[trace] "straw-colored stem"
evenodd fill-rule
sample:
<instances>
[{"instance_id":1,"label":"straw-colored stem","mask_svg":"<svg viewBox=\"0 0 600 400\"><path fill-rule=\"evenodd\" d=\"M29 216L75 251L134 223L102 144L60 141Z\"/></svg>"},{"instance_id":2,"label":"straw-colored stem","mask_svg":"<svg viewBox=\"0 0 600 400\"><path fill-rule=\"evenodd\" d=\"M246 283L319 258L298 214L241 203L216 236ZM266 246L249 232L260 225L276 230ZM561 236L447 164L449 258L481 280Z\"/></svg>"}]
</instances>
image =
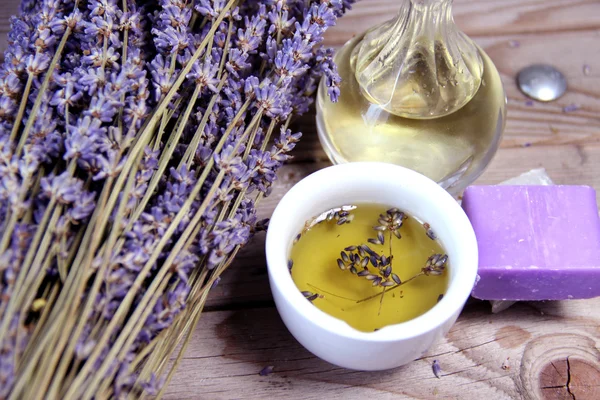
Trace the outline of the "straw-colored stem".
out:
<instances>
[{"instance_id":1,"label":"straw-colored stem","mask_svg":"<svg viewBox=\"0 0 600 400\"><path fill-rule=\"evenodd\" d=\"M56 224L63 210L63 206L58 204L54 209L47 227L38 248L35 253L35 257L30 266L26 261L23 266L28 269L27 270L26 280L23 282L22 289L17 297L17 301L22 301L22 296L26 296L26 295L37 289L31 286L32 280L44 270L40 267L50 245Z\"/></svg>"},{"instance_id":2,"label":"straw-colored stem","mask_svg":"<svg viewBox=\"0 0 600 400\"><path fill-rule=\"evenodd\" d=\"M186 337L169 372L168 373L163 386L160 390L156 397L157 400L160 400L163 396L168 384L170 381L185 352L187 348L193 333L198 323L204 307L209 291L205 291L202 296L200 302L195 307L191 325L188 329Z\"/></svg>"},{"instance_id":3,"label":"straw-colored stem","mask_svg":"<svg viewBox=\"0 0 600 400\"><path fill-rule=\"evenodd\" d=\"M126 325L119 336L113 344L109 353L106 357L98 372L88 385L88 390L84 393L83 398L88 398L93 392L100 378L111 364L105 361L111 360L119 354L121 350L129 347L132 343L141 328L141 322L147 318L152 309L151 301L160 286L166 285L168 279L164 279L169 270L172 263L176 257L182 251L183 246L203 215L209 203L213 198L218 187L224 176L224 172L222 170L215 180L215 184L211 188L199 209L195 212L194 216L174 246L169 255L156 275L146 292L129 318ZM153 253L150 259L144 268L149 267L155 262L163 247L158 244L159 249ZM129 302L127 298L133 292L130 290L123 301L119 309L125 304ZM134 288L138 280L141 285L140 277L145 275L143 270L134 283ZM195 194L189 197L194 198Z\"/></svg>"},{"instance_id":4,"label":"straw-colored stem","mask_svg":"<svg viewBox=\"0 0 600 400\"><path fill-rule=\"evenodd\" d=\"M41 184L41 180L45 175L45 167L41 165L37 171L33 185L30 192L33 196L32 197L36 196L39 192L39 189ZM21 219L21 223L31 223L33 220L34 207L30 207L27 211L25 215ZM0 310L0 316L2 313Z\"/></svg>"},{"instance_id":5,"label":"straw-colored stem","mask_svg":"<svg viewBox=\"0 0 600 400\"><path fill-rule=\"evenodd\" d=\"M221 58L218 72L217 77L221 77L222 74L224 70L225 62L227 60L230 46L229 46L231 39L232 33L233 21L230 17L229 23L228 30L224 47L223 54ZM227 73L224 74L227 75Z\"/></svg>"},{"instance_id":6,"label":"straw-colored stem","mask_svg":"<svg viewBox=\"0 0 600 400\"><path fill-rule=\"evenodd\" d=\"M204 135L204 131L205 127L212 112L214 105L219 97L220 92L226 81L228 75L226 73L219 83L217 92L213 94L200 123L194 134L192 139L185 152L178 166L178 170L182 167L184 163L190 168L192 162L193 162L196 151L199 145L200 140Z\"/></svg>"},{"instance_id":7,"label":"straw-colored stem","mask_svg":"<svg viewBox=\"0 0 600 400\"><path fill-rule=\"evenodd\" d=\"M130 365L130 372L132 372L142 361L148 354L149 356L132 387L139 386L139 383L146 379L148 379L153 372L160 376L162 366L173 348L179 343L191 323L190 319L187 315L188 310L196 308L193 303L200 286L198 281L202 282L208 273L207 269L201 266L202 261L200 261L197 268L193 271L190 277L190 282L191 289L186 302L186 309L176 317L176 319L170 327L162 331L150 344L143 348ZM202 268L201 274L197 271Z\"/></svg>"},{"instance_id":8,"label":"straw-colored stem","mask_svg":"<svg viewBox=\"0 0 600 400\"><path fill-rule=\"evenodd\" d=\"M11 212L9 208L6 213L10 215L7 220L6 227L3 229L2 238L0 241L0 254L4 254L10 243L12 236L13 231L16 225L18 218L17 212ZM22 191L25 192L27 191Z\"/></svg>"},{"instance_id":9,"label":"straw-colored stem","mask_svg":"<svg viewBox=\"0 0 600 400\"><path fill-rule=\"evenodd\" d=\"M251 99L248 99L242 106L227 129L222 136L213 153L219 153L222 149L225 143L232 131L236 123L240 120L250 104ZM136 207L125 228L124 231L129 231L133 226L133 225L138 219L144 210L150 198L149 194L150 194L155 190L149 186L146 190L146 194L144 197ZM214 164L214 158L211 156L204 167L200 169L203 171L199 179L199 183L203 184ZM117 244L114 251L119 251L124 243L122 238Z\"/></svg>"},{"instance_id":10,"label":"straw-colored stem","mask_svg":"<svg viewBox=\"0 0 600 400\"><path fill-rule=\"evenodd\" d=\"M28 101L29 94L33 80L33 74L29 73L28 77L23 94L22 95L21 101L14 123L11 133L10 138L11 143L16 140L17 135L24 113L25 108Z\"/></svg>"},{"instance_id":11,"label":"straw-colored stem","mask_svg":"<svg viewBox=\"0 0 600 400\"><path fill-rule=\"evenodd\" d=\"M213 25L190 59L180 72L175 82L167 93L162 99L153 114L139 134L138 139L131 150L130 155L125 162L107 203L107 209L112 210L117 200L119 193L125 184L125 180L137 157L141 153L148 142L155 127L163 112L175 95L195 62L200 56L208 42L208 37L214 35L220 23L236 0L230 0L224 7L219 15L215 20ZM100 211L105 213L99 215L104 217L94 229L103 232L110 213L103 210Z\"/></svg>"},{"instance_id":12,"label":"straw-colored stem","mask_svg":"<svg viewBox=\"0 0 600 400\"><path fill-rule=\"evenodd\" d=\"M154 195L154 191L163 175L168 165L168 163L180 139L185 127L185 123L189 118L194 106L196 100L201 90L201 85L196 85L195 89L183 115L180 118L179 125L169 144L163 149L157 168L152 177L145 192L144 196L138 205L137 209L139 212L134 213L134 223L145 208L150 198ZM132 223L128 222L128 228Z\"/></svg>"},{"instance_id":13,"label":"straw-colored stem","mask_svg":"<svg viewBox=\"0 0 600 400\"><path fill-rule=\"evenodd\" d=\"M204 270L199 279L194 281L192 285L193 289L188 300L188 308L194 310L199 306L195 303L202 301L197 299L208 295L209 291L218 277L230 266L241 246L236 246L231 255L218 267L214 270L211 278L206 283L202 284L206 275L207 270ZM177 329L173 326L173 332L179 332L177 339L174 343L179 343L185 332L190 333L194 331L198 321L197 320L192 325L190 321L194 322L194 318L191 319L187 318L187 314L180 314L182 320L186 321L185 326L181 329ZM160 358L158 370L158 376L161 376L169 353L160 352L159 355L152 354L155 358ZM170 373L164 383L163 388L167 387L173 374ZM178 364L180 360L180 357L172 367L172 371L176 370ZM140 376L144 376L144 372L152 369L145 366ZM174 348L175 344L170 344L167 348Z\"/></svg>"},{"instance_id":14,"label":"straw-colored stem","mask_svg":"<svg viewBox=\"0 0 600 400\"><path fill-rule=\"evenodd\" d=\"M322 293L338 298L345 300L354 301L356 302L357 300L356 299L352 299L347 297L338 295L320 288L316 286L309 283L307 283L307 285L317 291L318 294Z\"/></svg>"},{"instance_id":15,"label":"straw-colored stem","mask_svg":"<svg viewBox=\"0 0 600 400\"><path fill-rule=\"evenodd\" d=\"M48 318L50 314L51 310L58 295L60 289L58 284L53 284L49 294L47 298L46 303L38 321L37 322L34 331L29 339L29 343L37 343L37 338L41 329L44 325Z\"/></svg>"},{"instance_id":16,"label":"straw-colored stem","mask_svg":"<svg viewBox=\"0 0 600 400\"><path fill-rule=\"evenodd\" d=\"M67 250L67 246L66 235L62 235L59 242L59 250L57 256L57 267L60 279L63 283L66 279L67 271L67 265L64 258L61 254Z\"/></svg>"},{"instance_id":17,"label":"straw-colored stem","mask_svg":"<svg viewBox=\"0 0 600 400\"><path fill-rule=\"evenodd\" d=\"M14 287L17 289L21 288L28 274L28 269L24 266L29 265L34 256L43 234L46 236L46 226L51 217L54 208L55 200L52 198L43 215L38 228L30 244L30 247L27 253L16 280ZM13 293L4 312L1 326L0 327L0 338L5 337L8 328L13 318L14 311L20 300L19 295L22 292L18 291Z\"/></svg>"},{"instance_id":18,"label":"straw-colored stem","mask_svg":"<svg viewBox=\"0 0 600 400\"><path fill-rule=\"evenodd\" d=\"M425 274L422 272L390 288L388 288L387 293L400 287L415 279ZM381 292L379 293L360 300L356 301L356 303L359 303L367 301L378 297L383 295L383 294L387 292Z\"/></svg>"},{"instance_id":19,"label":"straw-colored stem","mask_svg":"<svg viewBox=\"0 0 600 400\"><path fill-rule=\"evenodd\" d=\"M156 136L153 140L153 151L156 151L160 149L161 144L162 140L162 136L164 132L168 119L167 113L163 111L163 113L160 125Z\"/></svg>"},{"instance_id":20,"label":"straw-colored stem","mask_svg":"<svg viewBox=\"0 0 600 400\"><path fill-rule=\"evenodd\" d=\"M117 353L114 348L125 349L129 346L121 346L122 342L123 334L120 334L115 343L111 345L111 349L99 369L89 376L89 381L85 382L85 385L80 387L72 395L70 390L65 397L66 399L75 398L85 400L93 398L98 386L103 379L111 379L117 371L116 370L107 376L110 363L117 358ZM154 305L162 295L168 283L169 277L164 274L159 278L152 282L157 284L153 287L151 286L144 297L148 299L146 303L142 306L138 305L134 311L134 315L141 315L147 317L152 309L152 306L148 307L149 311L145 313L136 312L149 304ZM145 321L143 317L140 319L136 318L136 324L140 329L131 329L131 333L137 334L141 328L141 321ZM78 384L76 379L75 384ZM80 374L80 376L86 376Z\"/></svg>"},{"instance_id":21,"label":"straw-colored stem","mask_svg":"<svg viewBox=\"0 0 600 400\"><path fill-rule=\"evenodd\" d=\"M21 314L20 313L17 329L24 325L24 322L27 315L27 312L30 308L38 292L37 288L39 288L46 277L45 273L38 273L35 278L35 280L32 285L34 289L30 291L28 295L20 306ZM46 255L40 270L45 271L50 265L50 263L56 253L56 246L54 246ZM21 347L21 342L20 337L18 334L17 337L14 354L14 365L18 365L19 361L19 351Z\"/></svg>"},{"instance_id":22,"label":"straw-colored stem","mask_svg":"<svg viewBox=\"0 0 600 400\"><path fill-rule=\"evenodd\" d=\"M243 157L243 160L246 160L252 149L253 148L255 139L257 134L260 129L260 123L257 123L254 129L253 130L247 145L244 151Z\"/></svg>"},{"instance_id":23,"label":"straw-colored stem","mask_svg":"<svg viewBox=\"0 0 600 400\"><path fill-rule=\"evenodd\" d=\"M213 153L214 154L220 152L224 146L236 123L247 109L250 103L248 99L238 112L222 136ZM130 219L125 230L128 231L143 212L149 198L144 201L145 196L137 207ZM214 158L210 157L203 169L203 171L197 183L203 184L210 171L214 165ZM149 193L149 190L145 191Z\"/></svg>"},{"instance_id":24,"label":"straw-colored stem","mask_svg":"<svg viewBox=\"0 0 600 400\"><path fill-rule=\"evenodd\" d=\"M265 151L271 137L273 131L276 125L276 120L273 119L268 129L262 144L260 150L264 152ZM289 117L286 121L286 124L290 119Z\"/></svg>"},{"instance_id":25,"label":"straw-colored stem","mask_svg":"<svg viewBox=\"0 0 600 400\"><path fill-rule=\"evenodd\" d=\"M188 281L191 288L184 312L179 313L171 326L163 331L146 346L140 351L129 367L129 371L133 372L148 355L148 359L144 363L143 368L138 377L133 385L134 387L140 383L143 379L147 379L150 375L150 373L158 370L157 363L160 363L167 355L165 349L170 349L174 342L176 345L184 335L185 329L180 329L183 325L188 326L189 320L185 311L190 308L190 299L194 300L199 289L198 281L203 281L208 273L207 269L202 267L204 257L197 263L197 267L191 273ZM174 288L177 282L171 285Z\"/></svg>"},{"instance_id":26,"label":"straw-colored stem","mask_svg":"<svg viewBox=\"0 0 600 400\"><path fill-rule=\"evenodd\" d=\"M127 61L128 45L128 37L129 27L124 27L123 35L121 61L124 66ZM122 129L122 119L124 107L119 107L119 112L117 120L119 129ZM128 13L127 0L123 0L122 5L122 10L124 14ZM124 102L125 98L125 93L121 93L121 102ZM135 125L135 123L132 124Z\"/></svg>"},{"instance_id":27,"label":"straw-colored stem","mask_svg":"<svg viewBox=\"0 0 600 400\"><path fill-rule=\"evenodd\" d=\"M77 249L78 249L84 234L84 229L79 229L69 249L68 250L67 255L64 259L60 253L57 258L58 263L59 275L63 283L65 282L69 272L68 267L71 265L76 253ZM63 244L65 249L61 248L61 252L67 250L66 238L63 237ZM63 269L61 273L61 271L61 264Z\"/></svg>"},{"instance_id":28,"label":"straw-colored stem","mask_svg":"<svg viewBox=\"0 0 600 400\"><path fill-rule=\"evenodd\" d=\"M142 286L143 282L165 246L175 230L189 209L193 201L200 191L203 181L199 180L186 200L178 213L174 218L162 237L156 245L152 254L147 262L139 273L131 288L127 293L115 313L114 317L109 323L102 336L98 340L95 348L82 368L78 376L64 398L74 397L79 398L80 388L104 347L115 328L120 324L128 311L135 295ZM144 298L149 295L152 295L156 289L157 281L160 281L166 272L161 273L164 268L161 268L151 286L147 289ZM128 323L123 329L121 334L113 346L113 350L117 348L117 343L127 332ZM103 374L99 371L105 372L107 368L104 362L97 374L98 378ZM128 322L132 320L134 316L140 312L141 304L139 304ZM111 351L106 359L111 359L117 351ZM179 252L173 248L171 255L175 255ZM218 184L212 188L213 195L218 185Z\"/></svg>"},{"instance_id":29,"label":"straw-colored stem","mask_svg":"<svg viewBox=\"0 0 600 400\"><path fill-rule=\"evenodd\" d=\"M156 138L155 137L154 143L153 150L156 151L160 149L162 138L167 124L170 120L175 111L177 110L182 97L178 98L172 108L169 112L163 111L161 121ZM176 66L177 51L173 51L171 55L168 74L167 80L170 81Z\"/></svg>"},{"instance_id":30,"label":"straw-colored stem","mask_svg":"<svg viewBox=\"0 0 600 400\"><path fill-rule=\"evenodd\" d=\"M28 118L27 123L21 136L16 149L15 154L19 156L26 141L35 120L44 95L49 84L51 78L61 56L67 40L73 30L68 25L65 31L47 70L43 81L39 89L35 101Z\"/></svg>"},{"instance_id":31,"label":"straw-colored stem","mask_svg":"<svg viewBox=\"0 0 600 400\"><path fill-rule=\"evenodd\" d=\"M62 355L60 363L57 368L52 377L52 383L48 392L50 398L57 396L61 387L61 382L66 372L69 365L77 343L87 321L86 315L89 315L96 301L97 294L104 279L104 276L110 264L109 262L112 255L112 248L117 238L121 222L128 199L130 193L132 188L135 176L135 170L132 169L130 178L125 187L122 198L113 223L113 228L110 233L100 269L96 272L96 276L87 296L87 300L78 323L67 348Z\"/></svg>"},{"instance_id":32,"label":"straw-colored stem","mask_svg":"<svg viewBox=\"0 0 600 400\"><path fill-rule=\"evenodd\" d=\"M85 253L81 249L87 249L92 238L94 230L90 229L95 223L100 214L94 212L91 218L75 257L75 261L71 263L72 266L62 290L57 298L56 303L49 318L52 322L48 325L44 325L39 338L35 347L29 347L24 358L28 361L19 366L17 373L18 378L15 383L13 393L18 394L28 384L33 381L32 375L47 349L54 349L55 341L59 339L55 334L56 330L64 329L65 318L69 317L69 311L74 302L80 299L77 295L81 289L77 283L85 272L82 268L75 268L81 261ZM111 188L112 178L109 178L103 188L97 204L97 209L105 204Z\"/></svg>"},{"instance_id":33,"label":"straw-colored stem","mask_svg":"<svg viewBox=\"0 0 600 400\"><path fill-rule=\"evenodd\" d=\"M183 98L182 96L175 101L171 110L164 110L163 113L160 125L155 138L153 140L153 150L156 151L160 149L162 141L162 137L164 133L167 124L171 119L175 112L178 108Z\"/></svg>"},{"instance_id":34,"label":"straw-colored stem","mask_svg":"<svg viewBox=\"0 0 600 400\"><path fill-rule=\"evenodd\" d=\"M9 246L13 231L19 218L19 214L12 211L9 206L8 211L8 216L6 226L2 232L2 238L0 241L0 254L3 254ZM31 176L26 176L21 186L18 200L17 204L22 204L27 196L28 189L28 185L30 181Z\"/></svg>"},{"instance_id":35,"label":"straw-colored stem","mask_svg":"<svg viewBox=\"0 0 600 400\"><path fill-rule=\"evenodd\" d=\"M186 336L191 335L194 331L198 322L199 315L203 310L199 307L205 302L211 288L218 277L230 266L238 251L241 246L237 246L227 260L223 262L213 271L212 278L203 285L201 283L204 279L205 273L194 284L194 295L190 294L191 300L188 301L189 307L192 311L192 318L182 317L186 322L185 326L179 330L173 330L179 333L177 340L168 347L172 350L163 356L162 355L158 370L157 376L161 376L164 368L169 357L167 357L181 340L185 334ZM176 369L182 357L179 357L171 367L171 371L165 381L162 389L168 387L172 374ZM194 313L198 309L198 318L195 318ZM186 341L190 340L187 337ZM184 354L181 351L180 355Z\"/></svg>"},{"instance_id":36,"label":"straw-colored stem","mask_svg":"<svg viewBox=\"0 0 600 400\"><path fill-rule=\"evenodd\" d=\"M110 364L107 360L113 360L124 349L129 348L141 328L140 321L144 321L152 310L148 305L153 295L169 270L173 261L181 251L185 243L209 205L225 175L225 171L221 169L208 193L186 228L177 241L142 298L137 305L117 339L112 346L104 361L90 382L86 383L87 389L84 393L83 398L89 398L98 385L101 376L105 374ZM77 395L79 388L91 365L95 360L108 339L108 333L112 332L116 325L122 320L118 315L128 309L135 293L141 286L143 280L147 275L151 267L157 260L164 247L190 206L202 186L199 181L195 186L190 195L155 248L153 253L132 285L133 290L129 290L108 327L105 334L98 342L94 351L83 367L79 380L66 395ZM236 144L232 153L233 156L239 147L255 124L260 120L262 114L259 110L255 115L242 136Z\"/></svg>"}]
</instances>

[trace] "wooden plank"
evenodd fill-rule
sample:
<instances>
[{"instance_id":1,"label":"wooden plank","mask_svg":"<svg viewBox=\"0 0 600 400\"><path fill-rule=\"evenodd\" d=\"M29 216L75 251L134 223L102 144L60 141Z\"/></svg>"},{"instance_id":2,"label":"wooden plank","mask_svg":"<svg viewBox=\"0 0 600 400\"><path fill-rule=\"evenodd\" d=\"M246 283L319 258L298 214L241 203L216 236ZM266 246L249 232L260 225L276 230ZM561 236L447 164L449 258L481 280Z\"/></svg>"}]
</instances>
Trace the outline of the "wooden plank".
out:
<instances>
[{"instance_id":1,"label":"wooden plank","mask_svg":"<svg viewBox=\"0 0 600 400\"><path fill-rule=\"evenodd\" d=\"M599 399L600 351L596 346L600 341L600 299L590 300L519 304L499 314L490 314L488 304L479 302L468 305L445 339L435 344L422 358L403 367L383 372L357 372L336 367L315 357L298 344L284 326L274 308L269 308L205 313L166 395L167 399L229 399L233 398L256 399L272 398L325 399L371 398L376 399L518 399L551 398L570 399L569 390L580 400ZM433 360L438 360L442 370L440 380L434 376L431 367ZM263 377L257 375L264 366L274 366L274 373ZM560 373L551 374L555 366Z\"/></svg>"},{"instance_id":2,"label":"wooden plank","mask_svg":"<svg viewBox=\"0 0 600 400\"><path fill-rule=\"evenodd\" d=\"M10 24L9 20L12 15L16 15L18 13L20 1L14 0L3 0L0 9L0 61L2 61L4 53L7 47L7 34L10 28Z\"/></svg>"},{"instance_id":3,"label":"wooden plank","mask_svg":"<svg viewBox=\"0 0 600 400\"><path fill-rule=\"evenodd\" d=\"M490 36L552 32L575 31L600 28L600 19L596 17L600 12L600 4L594 0L576 0L572 1L558 0L454 0L453 13L456 22L460 29L472 36ZM363 0L353 5L353 9L332 29L327 34L328 44L341 45L354 35L361 32L365 29L391 18L399 9L400 2L396 0Z\"/></svg>"}]
</instances>

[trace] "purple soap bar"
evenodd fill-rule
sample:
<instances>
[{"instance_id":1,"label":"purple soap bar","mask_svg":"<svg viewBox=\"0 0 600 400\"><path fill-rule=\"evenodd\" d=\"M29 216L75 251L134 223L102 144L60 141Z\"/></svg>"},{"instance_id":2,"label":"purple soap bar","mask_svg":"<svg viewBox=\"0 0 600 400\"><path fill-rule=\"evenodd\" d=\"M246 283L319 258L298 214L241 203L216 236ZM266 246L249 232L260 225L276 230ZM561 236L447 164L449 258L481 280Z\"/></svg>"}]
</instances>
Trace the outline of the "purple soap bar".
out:
<instances>
[{"instance_id":1,"label":"purple soap bar","mask_svg":"<svg viewBox=\"0 0 600 400\"><path fill-rule=\"evenodd\" d=\"M487 300L550 300L592 298L600 295L600 222L594 189L587 186L556 186L474 186L467 188L464 194L462 205L474 228L478 243L479 255L478 280L471 295L477 298Z\"/></svg>"}]
</instances>

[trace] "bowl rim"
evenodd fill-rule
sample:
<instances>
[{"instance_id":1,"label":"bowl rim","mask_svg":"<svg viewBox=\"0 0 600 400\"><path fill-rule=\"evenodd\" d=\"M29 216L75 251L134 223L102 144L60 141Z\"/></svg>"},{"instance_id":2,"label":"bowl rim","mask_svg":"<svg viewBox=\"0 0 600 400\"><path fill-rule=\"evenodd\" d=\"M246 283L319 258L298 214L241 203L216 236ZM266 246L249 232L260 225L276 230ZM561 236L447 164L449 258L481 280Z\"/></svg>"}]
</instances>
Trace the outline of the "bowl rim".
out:
<instances>
[{"instance_id":1,"label":"bowl rim","mask_svg":"<svg viewBox=\"0 0 600 400\"><path fill-rule=\"evenodd\" d=\"M417 172L397 165L379 162L355 162L330 166L312 173L294 185L283 197L272 214L267 233L265 247L268 272L272 291L276 288L300 316L314 323L331 334L367 342L388 342L413 338L436 330L461 310L470 295L476 279L478 263L478 250L474 230L468 218L459 204L452 196L434 181ZM328 182L343 176L353 176L353 184L359 184L375 172L389 174L391 178L411 183L403 186L401 190L419 191L436 197L436 204L444 209L446 220L454 234L462 239L458 242L458 250L463 252L463 261L460 267L456 269L456 275L450 282L444 297L432 308L416 318L396 324L386 326L374 332L363 332L352 327L345 322L322 311L306 300L294 283L287 266L289 245L296 234L286 226L286 215L295 211L308 190L317 191ZM326 210L314 210L314 216ZM388 186L381 190L397 190ZM283 235L285 230L290 230L290 235Z\"/></svg>"}]
</instances>

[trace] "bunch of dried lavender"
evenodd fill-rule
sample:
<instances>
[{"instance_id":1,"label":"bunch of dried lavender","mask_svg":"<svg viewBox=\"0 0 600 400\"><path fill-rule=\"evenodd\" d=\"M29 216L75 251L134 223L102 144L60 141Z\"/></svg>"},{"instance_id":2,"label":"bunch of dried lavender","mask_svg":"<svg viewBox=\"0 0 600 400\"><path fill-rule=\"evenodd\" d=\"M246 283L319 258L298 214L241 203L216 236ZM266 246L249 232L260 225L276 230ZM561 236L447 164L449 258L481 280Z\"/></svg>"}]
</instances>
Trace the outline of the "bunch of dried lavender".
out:
<instances>
[{"instance_id":1,"label":"bunch of dried lavender","mask_svg":"<svg viewBox=\"0 0 600 400\"><path fill-rule=\"evenodd\" d=\"M323 34L349 6L350 0L270 0L263 2L236 0L122 0L24 0L19 17L14 17L0 78L0 398L103 398L161 394L174 369L167 371L167 358L184 338L177 360L181 357L210 289L257 227L255 206L270 191L277 171L301 136L287 129L292 117L307 111L320 78L324 76L332 100L338 98L340 81L329 50L320 46Z\"/></svg>"}]
</instances>

